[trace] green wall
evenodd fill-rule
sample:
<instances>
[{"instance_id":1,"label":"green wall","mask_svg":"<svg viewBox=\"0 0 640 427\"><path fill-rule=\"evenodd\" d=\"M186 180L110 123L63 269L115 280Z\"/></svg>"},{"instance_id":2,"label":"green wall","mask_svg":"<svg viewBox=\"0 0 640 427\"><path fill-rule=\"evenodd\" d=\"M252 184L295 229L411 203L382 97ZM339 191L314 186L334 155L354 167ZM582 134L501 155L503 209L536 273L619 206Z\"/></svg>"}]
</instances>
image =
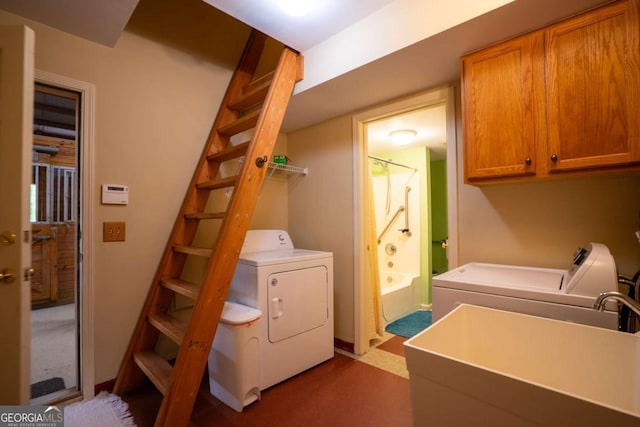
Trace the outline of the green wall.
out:
<instances>
[{"instance_id":1,"label":"green wall","mask_svg":"<svg viewBox=\"0 0 640 427\"><path fill-rule=\"evenodd\" d=\"M439 274L447 271L448 264L445 250L439 242L448 238L447 205L446 165L446 160L437 160L431 162L431 178L429 182L431 197L431 219L432 241L432 270L433 274Z\"/></svg>"}]
</instances>

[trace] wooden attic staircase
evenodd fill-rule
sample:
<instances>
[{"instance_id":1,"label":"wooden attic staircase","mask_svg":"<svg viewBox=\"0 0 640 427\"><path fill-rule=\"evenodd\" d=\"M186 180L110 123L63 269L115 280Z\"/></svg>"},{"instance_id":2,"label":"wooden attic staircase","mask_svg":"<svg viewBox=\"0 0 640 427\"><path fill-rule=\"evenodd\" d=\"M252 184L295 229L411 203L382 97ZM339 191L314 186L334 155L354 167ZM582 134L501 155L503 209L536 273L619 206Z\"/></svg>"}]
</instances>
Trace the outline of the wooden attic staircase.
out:
<instances>
[{"instance_id":1,"label":"wooden attic staircase","mask_svg":"<svg viewBox=\"0 0 640 427\"><path fill-rule=\"evenodd\" d=\"M114 389L115 394L123 394L142 385L146 375L164 396L155 425L175 427L188 425L226 297L280 127L295 84L302 78L302 56L285 46L275 71L253 81L266 41L266 35L253 30L239 64L233 75L182 205L119 371ZM209 257L202 284L188 282L180 278L188 256ZM215 242L209 247L192 247L201 220L222 220ZM185 323L172 316L169 310L176 293L196 301L189 322ZM154 351L161 333L181 346L173 366ZM210 196L220 193L212 190L232 188L233 192L224 212L204 212ZM238 175L224 178L217 177L222 162L243 156L245 160ZM231 137L251 129L253 133L250 141L234 145L229 144Z\"/></svg>"}]
</instances>

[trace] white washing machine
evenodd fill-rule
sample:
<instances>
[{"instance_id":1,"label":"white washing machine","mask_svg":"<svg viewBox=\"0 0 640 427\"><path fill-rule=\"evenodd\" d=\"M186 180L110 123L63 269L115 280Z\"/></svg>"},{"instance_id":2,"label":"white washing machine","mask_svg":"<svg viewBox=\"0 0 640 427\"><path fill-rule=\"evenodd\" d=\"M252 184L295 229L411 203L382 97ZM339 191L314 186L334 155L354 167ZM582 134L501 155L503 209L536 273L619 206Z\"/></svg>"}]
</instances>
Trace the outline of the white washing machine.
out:
<instances>
[{"instance_id":1,"label":"white washing machine","mask_svg":"<svg viewBox=\"0 0 640 427\"><path fill-rule=\"evenodd\" d=\"M612 301L608 303L604 312L598 312L592 308L595 298L603 291L617 291L617 272L614 260L606 246L598 243L591 243L575 252L569 270L539 268L494 264L470 263L433 277L432 295L433 321L437 321L460 304L464 303L517 312L612 329L618 329L617 304Z\"/></svg>"},{"instance_id":2,"label":"white washing machine","mask_svg":"<svg viewBox=\"0 0 640 427\"><path fill-rule=\"evenodd\" d=\"M227 300L258 309L264 314L259 322L260 390L267 388L333 357L334 353L333 288L333 256L331 252L300 249L295 248L288 233L282 230L248 230L228 295Z\"/></svg>"}]
</instances>

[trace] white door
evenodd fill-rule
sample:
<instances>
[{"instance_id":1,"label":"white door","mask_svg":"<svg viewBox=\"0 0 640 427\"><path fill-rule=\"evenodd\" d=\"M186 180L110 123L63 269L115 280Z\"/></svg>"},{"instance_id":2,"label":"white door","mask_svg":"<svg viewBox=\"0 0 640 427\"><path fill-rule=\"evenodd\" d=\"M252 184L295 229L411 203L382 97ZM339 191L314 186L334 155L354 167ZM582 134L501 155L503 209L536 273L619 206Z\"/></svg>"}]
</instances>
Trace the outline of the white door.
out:
<instances>
[{"instance_id":1,"label":"white door","mask_svg":"<svg viewBox=\"0 0 640 427\"><path fill-rule=\"evenodd\" d=\"M34 68L34 44L35 36L32 30L23 26L0 27L0 271L2 275L0 279L0 340L2 350L0 354L0 405L25 405L30 403L30 298L29 268L31 260L29 206L32 141Z\"/></svg>"}]
</instances>

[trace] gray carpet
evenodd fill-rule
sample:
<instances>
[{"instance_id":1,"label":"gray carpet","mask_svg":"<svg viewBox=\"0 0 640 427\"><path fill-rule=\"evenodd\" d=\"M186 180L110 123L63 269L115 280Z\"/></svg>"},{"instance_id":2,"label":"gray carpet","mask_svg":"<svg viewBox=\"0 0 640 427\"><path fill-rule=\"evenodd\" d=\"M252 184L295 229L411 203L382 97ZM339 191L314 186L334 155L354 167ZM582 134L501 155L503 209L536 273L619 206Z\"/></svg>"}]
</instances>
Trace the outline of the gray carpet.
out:
<instances>
[{"instance_id":1,"label":"gray carpet","mask_svg":"<svg viewBox=\"0 0 640 427\"><path fill-rule=\"evenodd\" d=\"M76 372L76 335L75 304L36 310L31 311L31 385L46 381L51 385L55 382L54 378L61 378L67 388L75 387L77 383Z\"/></svg>"}]
</instances>

